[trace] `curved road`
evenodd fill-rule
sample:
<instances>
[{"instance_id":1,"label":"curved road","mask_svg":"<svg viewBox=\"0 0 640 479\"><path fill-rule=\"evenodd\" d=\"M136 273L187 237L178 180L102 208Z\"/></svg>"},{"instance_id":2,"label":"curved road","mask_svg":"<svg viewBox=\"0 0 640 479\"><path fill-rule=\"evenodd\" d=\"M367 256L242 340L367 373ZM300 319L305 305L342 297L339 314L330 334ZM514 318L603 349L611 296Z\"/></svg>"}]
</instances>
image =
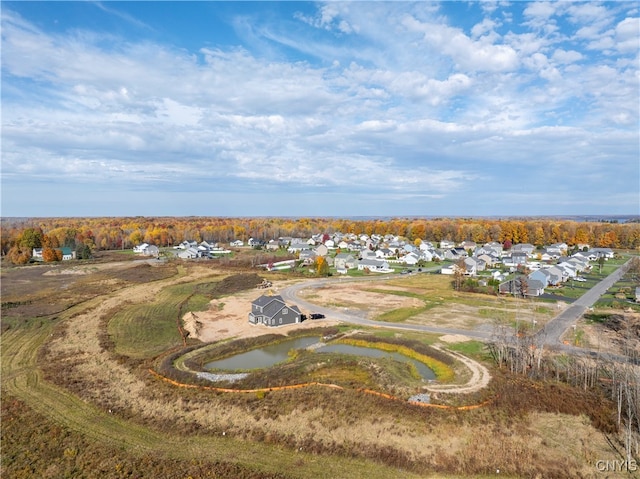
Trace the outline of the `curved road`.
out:
<instances>
[{"instance_id":1,"label":"curved road","mask_svg":"<svg viewBox=\"0 0 640 479\"><path fill-rule=\"evenodd\" d=\"M432 326L374 321L345 310L341 311L313 304L298 297L298 293L304 289L320 288L329 284L337 288L342 283L360 281L379 281L392 278L396 276L375 276L363 278L341 278L310 280L287 287L279 292L285 302L294 303L311 311L322 313L328 318L359 325L442 334L458 334L482 340L488 340L493 336L491 332L457 329ZM567 308L551 320L535 335L542 345L556 348L568 352L585 355L592 351L561 344L560 339L567 329L579 319L586 310L590 307L614 284L621 279L630 266L631 259L611 274L595 285Z\"/></svg>"}]
</instances>

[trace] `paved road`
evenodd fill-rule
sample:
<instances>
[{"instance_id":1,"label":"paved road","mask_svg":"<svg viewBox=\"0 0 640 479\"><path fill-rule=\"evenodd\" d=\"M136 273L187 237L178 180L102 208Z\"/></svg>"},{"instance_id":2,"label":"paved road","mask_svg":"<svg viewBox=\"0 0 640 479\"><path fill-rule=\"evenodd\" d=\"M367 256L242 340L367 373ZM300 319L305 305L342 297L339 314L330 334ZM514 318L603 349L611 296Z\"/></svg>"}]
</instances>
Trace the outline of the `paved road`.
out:
<instances>
[{"instance_id":1,"label":"paved road","mask_svg":"<svg viewBox=\"0 0 640 479\"><path fill-rule=\"evenodd\" d=\"M298 297L298 293L304 289L320 288L329 284L336 289L342 284L359 281L377 281L393 278L397 276L369 276L364 278L336 278L312 280L290 286L280 292L284 300L311 311L324 314L328 319L334 319L353 324L374 327L380 327L403 330L419 331L438 334L459 334L482 340L491 339L492 333L487 331L469 330L422 325L386 322L369 320L355 311L333 309L313 304ZM536 334L544 345L576 354L589 355L592 351L561 344L560 339L566 330L572 326L582 315L589 308L616 282L622 277L629 267L631 259L613 273L595 285L566 309L551 320Z\"/></svg>"},{"instance_id":2,"label":"paved road","mask_svg":"<svg viewBox=\"0 0 640 479\"><path fill-rule=\"evenodd\" d=\"M567 329L571 327L584 313L591 306L610 288L619 280L620 280L629 268L631 259L615 271L588 290L579 298L563 311L546 324L537 334L543 341L545 345L552 346L556 346L560 343L560 339Z\"/></svg>"},{"instance_id":3,"label":"paved road","mask_svg":"<svg viewBox=\"0 0 640 479\"><path fill-rule=\"evenodd\" d=\"M420 331L424 332L440 334L462 334L467 336L485 340L489 339L491 335L489 332L477 331L421 325L375 321L365 318L354 311L334 309L316 305L306 301L297 296L298 292L304 289L310 289L322 287L328 284L335 288L339 288L344 283L358 281L379 281L386 278L380 276L376 277L371 277L355 279L336 279L312 280L287 287L280 292L285 302L290 302L310 311L324 314L329 319L334 319L353 324L374 327L381 327L402 330Z\"/></svg>"}]
</instances>

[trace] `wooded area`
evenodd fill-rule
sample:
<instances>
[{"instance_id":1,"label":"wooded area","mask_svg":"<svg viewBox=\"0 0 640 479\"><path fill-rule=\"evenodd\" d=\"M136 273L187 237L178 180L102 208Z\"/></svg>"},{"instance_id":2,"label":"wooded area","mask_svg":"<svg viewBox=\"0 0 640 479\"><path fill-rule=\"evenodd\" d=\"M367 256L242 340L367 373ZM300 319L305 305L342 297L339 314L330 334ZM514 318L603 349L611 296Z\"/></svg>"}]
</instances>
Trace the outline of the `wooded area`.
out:
<instances>
[{"instance_id":1,"label":"wooded area","mask_svg":"<svg viewBox=\"0 0 640 479\"><path fill-rule=\"evenodd\" d=\"M30 260L32 248L52 248L69 247L76 251L76 258L82 258L94 251L101 250L129 249L143 242L163 247L173 246L185 240L227 243L236 239L245 241L251 238L267 241L281 237L309 237L314 234L336 232L362 234L395 235L413 242L417 239L432 241L450 240L457 243L468 240L481 244L491 241L503 243L530 243L536 246L564 242L570 246L585 244L595 247L634 249L640 248L640 223L582 222L567 220L530 218L507 219L455 218L430 219L420 218L360 219L262 217L254 218L200 217L97 217L93 218L3 218L1 228L1 253L13 262L19 264Z\"/></svg>"}]
</instances>

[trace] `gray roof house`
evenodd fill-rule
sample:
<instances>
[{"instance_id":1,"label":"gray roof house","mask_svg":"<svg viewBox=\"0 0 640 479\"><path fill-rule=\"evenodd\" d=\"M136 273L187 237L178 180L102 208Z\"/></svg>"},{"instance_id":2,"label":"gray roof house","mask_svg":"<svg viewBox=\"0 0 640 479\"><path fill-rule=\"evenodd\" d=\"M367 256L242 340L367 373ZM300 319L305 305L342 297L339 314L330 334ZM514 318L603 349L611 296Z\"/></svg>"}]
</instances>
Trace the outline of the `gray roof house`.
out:
<instances>
[{"instance_id":1,"label":"gray roof house","mask_svg":"<svg viewBox=\"0 0 640 479\"><path fill-rule=\"evenodd\" d=\"M541 282L543 286L543 288L548 286L549 284L550 273L546 270L544 269L540 269L529 274L528 276L529 280L536 280Z\"/></svg>"},{"instance_id":2,"label":"gray roof house","mask_svg":"<svg viewBox=\"0 0 640 479\"><path fill-rule=\"evenodd\" d=\"M519 296L522 292L522 276L521 276L499 284L499 292L503 294L511 294ZM544 293L544 288L543 283L535 279L526 278L526 287L524 293L525 296L538 296Z\"/></svg>"},{"instance_id":3,"label":"gray roof house","mask_svg":"<svg viewBox=\"0 0 640 479\"><path fill-rule=\"evenodd\" d=\"M254 324L262 324L271 327L284 326L282 325L301 323L301 312L297 306L287 306L283 299L280 295L271 296L263 295L252 302L251 307L251 311L248 316L249 323Z\"/></svg>"},{"instance_id":4,"label":"gray roof house","mask_svg":"<svg viewBox=\"0 0 640 479\"><path fill-rule=\"evenodd\" d=\"M527 254L528 255L532 254L536 247L531 244L527 243L520 243L512 246L511 251L514 252L523 252Z\"/></svg>"},{"instance_id":5,"label":"gray roof house","mask_svg":"<svg viewBox=\"0 0 640 479\"><path fill-rule=\"evenodd\" d=\"M549 273L549 284L554 286L559 284L564 281L562 269L561 270L555 266L553 266L549 268L545 268L544 270Z\"/></svg>"},{"instance_id":6,"label":"gray roof house","mask_svg":"<svg viewBox=\"0 0 640 479\"><path fill-rule=\"evenodd\" d=\"M347 270L350 269L355 268L357 263L353 255L346 253L340 253L335 256L334 261L334 266L339 273L346 274Z\"/></svg>"}]
</instances>

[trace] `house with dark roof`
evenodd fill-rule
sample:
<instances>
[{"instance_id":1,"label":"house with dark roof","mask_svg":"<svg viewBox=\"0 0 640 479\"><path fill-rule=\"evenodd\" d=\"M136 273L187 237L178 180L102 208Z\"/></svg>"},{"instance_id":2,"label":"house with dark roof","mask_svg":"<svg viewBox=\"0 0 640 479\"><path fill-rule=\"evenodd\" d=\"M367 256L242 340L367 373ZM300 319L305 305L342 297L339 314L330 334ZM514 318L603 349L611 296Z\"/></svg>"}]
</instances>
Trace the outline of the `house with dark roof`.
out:
<instances>
[{"instance_id":1,"label":"house with dark roof","mask_svg":"<svg viewBox=\"0 0 640 479\"><path fill-rule=\"evenodd\" d=\"M270 327L274 327L292 324L300 323L302 316L301 312L297 306L288 306L280 295L271 296L267 295L262 295L251 303L251 311L248 316L249 323L254 324L262 324Z\"/></svg>"},{"instance_id":2,"label":"house with dark roof","mask_svg":"<svg viewBox=\"0 0 640 479\"><path fill-rule=\"evenodd\" d=\"M517 296L539 296L544 293L544 286L541 281L520 276L500 284L499 287L499 291L501 294L505 294Z\"/></svg>"}]
</instances>

